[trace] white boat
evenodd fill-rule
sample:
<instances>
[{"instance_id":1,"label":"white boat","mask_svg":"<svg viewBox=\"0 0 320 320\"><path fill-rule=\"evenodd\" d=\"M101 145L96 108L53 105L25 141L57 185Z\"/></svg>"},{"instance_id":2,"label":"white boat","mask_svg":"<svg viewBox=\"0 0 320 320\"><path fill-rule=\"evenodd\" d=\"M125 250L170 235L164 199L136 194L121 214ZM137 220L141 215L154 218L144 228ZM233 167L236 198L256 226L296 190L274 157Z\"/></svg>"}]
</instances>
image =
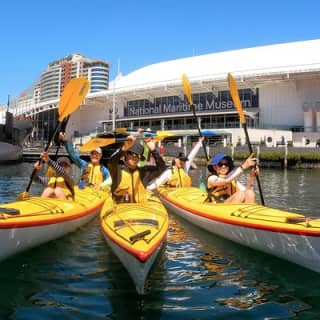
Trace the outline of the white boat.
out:
<instances>
[{"instance_id":1,"label":"white boat","mask_svg":"<svg viewBox=\"0 0 320 320\"><path fill-rule=\"evenodd\" d=\"M207 193L197 188L192 187L190 188L180 188L174 189L164 188L160 189L160 197L167 209L185 219L191 223L207 231L240 244L278 257L292 262L316 272L320 272L320 218L309 218L303 215L278 209L268 207L256 204L223 204L225 203L214 204L206 201Z\"/></svg>"},{"instance_id":2,"label":"white boat","mask_svg":"<svg viewBox=\"0 0 320 320\"><path fill-rule=\"evenodd\" d=\"M50 198L43 198L33 196L25 200L2 204L0 207L0 261L5 259L18 253L63 236L74 231L88 222L98 215L107 197L106 193L92 189L86 188L82 190L75 189L75 200L61 200Z\"/></svg>"},{"instance_id":3,"label":"white boat","mask_svg":"<svg viewBox=\"0 0 320 320\"><path fill-rule=\"evenodd\" d=\"M112 250L119 259L131 277L136 288L137 293L141 295L145 293L145 283L149 273L166 239L168 227L168 215L164 207L156 197L154 200L146 203L128 203L116 204L112 209L107 202L101 211L100 218L100 223L102 231L106 241Z\"/></svg>"},{"instance_id":4,"label":"white boat","mask_svg":"<svg viewBox=\"0 0 320 320\"><path fill-rule=\"evenodd\" d=\"M0 141L0 162L7 162L16 161L21 159L23 155L23 151L22 146L10 143Z\"/></svg>"},{"instance_id":5,"label":"white boat","mask_svg":"<svg viewBox=\"0 0 320 320\"><path fill-rule=\"evenodd\" d=\"M0 124L0 162L9 162L14 161L21 160L23 155L23 146L26 140L31 133L33 128L32 120L26 119L13 119L13 115L7 111L6 114L6 120L5 124Z\"/></svg>"}]
</instances>

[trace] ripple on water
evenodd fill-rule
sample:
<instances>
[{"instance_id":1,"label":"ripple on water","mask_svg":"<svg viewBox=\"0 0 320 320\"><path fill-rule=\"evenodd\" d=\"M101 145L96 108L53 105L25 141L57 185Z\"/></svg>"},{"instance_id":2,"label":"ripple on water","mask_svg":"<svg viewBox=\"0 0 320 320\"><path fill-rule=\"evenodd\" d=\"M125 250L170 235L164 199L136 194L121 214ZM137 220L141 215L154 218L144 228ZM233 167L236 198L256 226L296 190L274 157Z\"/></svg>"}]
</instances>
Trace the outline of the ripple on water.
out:
<instances>
[{"instance_id":1,"label":"ripple on water","mask_svg":"<svg viewBox=\"0 0 320 320\"><path fill-rule=\"evenodd\" d=\"M25 320L52 319L222 319L310 319L317 319L320 314L320 275L302 268L262 253L245 248L209 234L172 215L170 219L170 228L167 241L146 282L146 296L139 297L128 274L106 243L100 231L97 219L70 235L21 254L0 264L0 319L21 319ZM268 188L265 196L266 203L273 203L280 206L301 208L302 204L291 197L298 185L292 186L290 172L287 177L271 170L267 181L262 178L263 188ZM24 190L31 174L27 172L24 178L19 178L19 174L7 175L2 173L0 181L0 199L15 199L15 193ZM314 200L315 186L309 190L299 193L306 199L313 199L307 208L314 210L318 207ZM292 177L306 187L311 178L308 172L302 176ZM279 193L283 192L283 201L279 201ZM287 179L288 185L280 187Z\"/></svg>"}]
</instances>

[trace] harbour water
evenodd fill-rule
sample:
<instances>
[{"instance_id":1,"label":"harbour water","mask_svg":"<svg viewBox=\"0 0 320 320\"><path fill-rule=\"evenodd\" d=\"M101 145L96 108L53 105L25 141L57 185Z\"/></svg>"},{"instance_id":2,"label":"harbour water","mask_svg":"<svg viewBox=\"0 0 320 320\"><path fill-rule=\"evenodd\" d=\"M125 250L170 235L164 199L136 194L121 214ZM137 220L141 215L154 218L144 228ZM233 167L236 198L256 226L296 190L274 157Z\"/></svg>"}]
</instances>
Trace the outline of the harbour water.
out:
<instances>
[{"instance_id":1,"label":"harbour water","mask_svg":"<svg viewBox=\"0 0 320 320\"><path fill-rule=\"evenodd\" d=\"M23 320L54 319L181 319L295 319L303 320L320 318L320 275L291 263L241 246L214 236L195 227L171 214L169 232L166 245L150 274L146 286L146 294L142 297L138 296L128 275L118 260L105 242L99 229L98 220L93 221L74 233L23 253L0 263L0 319L19 319ZM320 170L295 170L287 171L266 169L261 171L261 180L265 203L269 206L290 210L314 216L320 216L318 189L320 178ZM23 163L15 166L0 166L0 202L13 201L18 194L26 189L32 169L32 163ZM195 182L199 183L205 175L205 169L191 171ZM39 186L33 186L31 192L39 192Z\"/></svg>"}]
</instances>

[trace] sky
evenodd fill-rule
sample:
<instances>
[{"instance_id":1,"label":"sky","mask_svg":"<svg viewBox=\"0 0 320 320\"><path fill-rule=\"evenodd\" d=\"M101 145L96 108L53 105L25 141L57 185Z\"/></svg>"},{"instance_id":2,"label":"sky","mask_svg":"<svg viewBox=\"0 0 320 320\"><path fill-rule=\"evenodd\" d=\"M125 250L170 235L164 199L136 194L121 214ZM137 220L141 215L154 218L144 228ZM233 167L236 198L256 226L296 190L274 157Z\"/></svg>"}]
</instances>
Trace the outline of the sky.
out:
<instances>
[{"instance_id":1,"label":"sky","mask_svg":"<svg viewBox=\"0 0 320 320\"><path fill-rule=\"evenodd\" d=\"M125 75L137 69L154 63L205 54L279 43L316 39L320 39L320 24L319 20L320 0L231 0L227 1L207 0L87 0L11 0L2 2L1 6L0 93L0 104L7 104L8 96L13 97L17 96L32 85L51 62L73 53L80 53L89 58L105 60L111 64L110 75L111 81L116 75L119 67L121 73Z\"/></svg>"}]
</instances>

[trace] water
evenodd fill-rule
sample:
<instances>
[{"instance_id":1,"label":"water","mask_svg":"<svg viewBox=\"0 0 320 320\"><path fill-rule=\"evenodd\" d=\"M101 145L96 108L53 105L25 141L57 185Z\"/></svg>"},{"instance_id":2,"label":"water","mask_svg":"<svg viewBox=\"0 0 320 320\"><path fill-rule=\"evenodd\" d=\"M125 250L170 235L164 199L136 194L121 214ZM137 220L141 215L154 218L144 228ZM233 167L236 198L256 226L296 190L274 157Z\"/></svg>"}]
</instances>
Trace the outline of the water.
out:
<instances>
[{"instance_id":1,"label":"water","mask_svg":"<svg viewBox=\"0 0 320 320\"><path fill-rule=\"evenodd\" d=\"M171 214L169 232L166 244L148 279L146 286L146 296L138 297L127 273L109 248L102 236L97 219L75 232L63 238L25 252L0 263L0 319L132 319L296 319L318 319L320 315L320 275L293 264L241 246L214 236L195 227ZM315 216L320 216L317 184L320 180L320 170L300 170L292 171L262 170L261 181L266 205L296 211ZM0 202L15 200L15 195L23 191L28 183L32 169L31 164L22 164L15 166L0 166ZM200 172L193 170L194 181L200 182L201 177L205 176L205 169ZM31 192L40 191L39 187L33 186Z\"/></svg>"}]
</instances>

